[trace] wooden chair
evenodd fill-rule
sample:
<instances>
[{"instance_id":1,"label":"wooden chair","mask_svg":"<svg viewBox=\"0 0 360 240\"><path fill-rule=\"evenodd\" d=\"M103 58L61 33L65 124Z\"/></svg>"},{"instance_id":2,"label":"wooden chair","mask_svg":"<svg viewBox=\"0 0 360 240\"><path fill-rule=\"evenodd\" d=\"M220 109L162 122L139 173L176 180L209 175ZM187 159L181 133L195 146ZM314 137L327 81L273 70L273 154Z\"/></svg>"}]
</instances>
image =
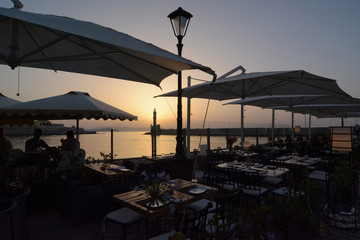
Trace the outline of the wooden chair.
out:
<instances>
[{"instance_id":1,"label":"wooden chair","mask_svg":"<svg viewBox=\"0 0 360 240\"><path fill-rule=\"evenodd\" d=\"M275 188L281 186L283 182L283 178L277 177L276 177L269 176L262 179L262 183L269 187ZM278 168L283 169L285 167L284 160L274 159L275 160L271 160L270 163L271 164L278 167Z\"/></svg>"},{"instance_id":2,"label":"wooden chair","mask_svg":"<svg viewBox=\"0 0 360 240\"><path fill-rule=\"evenodd\" d=\"M231 231L234 230L239 219L239 212L240 192L237 191L233 192L221 192L217 195L215 200L216 204L215 211L208 213L208 223L206 227L206 231L212 236L215 232L217 227L221 226L222 230L226 230L225 232L231 235ZM218 224L218 226L215 225Z\"/></svg>"},{"instance_id":3,"label":"wooden chair","mask_svg":"<svg viewBox=\"0 0 360 240\"><path fill-rule=\"evenodd\" d=\"M239 189L241 189L243 195L246 199L246 205L249 206L249 198L252 198L256 200L258 206L262 201L263 203L263 197L268 193L268 189L264 187L261 186L261 182L262 178L257 171L249 170L241 170L237 172Z\"/></svg>"},{"instance_id":4,"label":"wooden chair","mask_svg":"<svg viewBox=\"0 0 360 240\"><path fill-rule=\"evenodd\" d=\"M106 236L106 232L108 227L108 222L110 221L119 225L120 225L123 231L123 239L126 239L129 227L139 222L144 219L144 216L126 207L123 207L123 208L113 211L107 214L104 218L102 224L102 230L101 239L108 238L114 238L117 236Z\"/></svg>"},{"instance_id":5,"label":"wooden chair","mask_svg":"<svg viewBox=\"0 0 360 240\"><path fill-rule=\"evenodd\" d=\"M176 212L175 221L175 230L159 235L155 237L151 238L151 240L167 240L169 236L176 232L180 232L185 233L186 237L192 240L199 240L206 239L206 234L207 236L206 230L207 218L209 210L212 206L212 203L209 203L207 206L199 211L192 211L188 209L182 210Z\"/></svg>"},{"instance_id":6,"label":"wooden chair","mask_svg":"<svg viewBox=\"0 0 360 240\"><path fill-rule=\"evenodd\" d=\"M27 216L26 204L26 200L31 191L30 187L25 187L23 191L20 193L14 196L15 201L16 199L17 205L14 212L13 217L14 235L16 240L25 240L29 238L29 233L28 229Z\"/></svg>"},{"instance_id":7,"label":"wooden chair","mask_svg":"<svg viewBox=\"0 0 360 240\"><path fill-rule=\"evenodd\" d=\"M14 230L12 218L17 204L16 200L12 199L8 199L4 200L0 200L0 235L2 240L11 240L15 239L14 232Z\"/></svg>"},{"instance_id":8,"label":"wooden chair","mask_svg":"<svg viewBox=\"0 0 360 240\"><path fill-rule=\"evenodd\" d=\"M232 168L218 168L220 167L216 168L216 180L218 188L222 189L226 191L232 192L237 190L238 188L235 178L234 174L236 174L235 169L231 167Z\"/></svg>"}]
</instances>

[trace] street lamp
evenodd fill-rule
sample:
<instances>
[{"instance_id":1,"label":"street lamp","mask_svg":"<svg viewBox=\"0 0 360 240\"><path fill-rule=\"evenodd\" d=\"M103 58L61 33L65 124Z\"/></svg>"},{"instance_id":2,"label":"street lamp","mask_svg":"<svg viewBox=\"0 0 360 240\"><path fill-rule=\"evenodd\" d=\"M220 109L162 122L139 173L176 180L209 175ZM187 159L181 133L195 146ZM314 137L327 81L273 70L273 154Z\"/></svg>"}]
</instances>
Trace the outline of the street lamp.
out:
<instances>
[{"instance_id":1,"label":"street lamp","mask_svg":"<svg viewBox=\"0 0 360 240\"><path fill-rule=\"evenodd\" d=\"M178 55L181 56L182 54L182 46L183 48L182 40L186 33L192 14L191 14L180 7L178 9L168 15L168 18L170 18L171 26L172 24L173 31L178 40L177 49L178 47ZM185 159L186 155L183 141L182 126L182 75L180 70L178 73L178 104L177 111L178 109L177 116L177 133L176 142L177 140L175 159Z\"/></svg>"}]
</instances>

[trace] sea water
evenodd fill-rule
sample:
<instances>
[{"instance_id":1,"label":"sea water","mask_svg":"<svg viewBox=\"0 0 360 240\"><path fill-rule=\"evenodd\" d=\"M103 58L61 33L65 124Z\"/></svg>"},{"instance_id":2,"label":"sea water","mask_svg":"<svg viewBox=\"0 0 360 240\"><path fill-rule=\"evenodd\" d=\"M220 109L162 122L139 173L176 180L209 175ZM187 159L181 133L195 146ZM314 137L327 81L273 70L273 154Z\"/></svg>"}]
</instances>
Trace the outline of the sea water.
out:
<instances>
[{"instance_id":1,"label":"sea water","mask_svg":"<svg viewBox=\"0 0 360 240\"><path fill-rule=\"evenodd\" d=\"M113 132L113 151L115 158L129 158L147 156L151 156L152 151L151 142L151 135L147 135L144 131L123 131L119 132ZM81 134L79 137L80 147L84 149L86 153L86 157L90 156L96 159L101 159L100 152L107 154L111 152L111 132L98 132L95 134ZM157 155L167 154L175 152L176 144L176 135L159 135L157 138ZM41 138L50 146L57 147L61 146L60 140L67 137L64 135L45 135ZM199 145L207 145L207 136L191 136L190 143L190 150L200 150ZM226 140L225 136L210 136L210 143L211 149L222 148L226 148ZM11 136L9 137L13 144L14 148L24 150L26 140L32 137L30 136ZM250 145L256 143L256 137L246 137L245 141L248 141ZM259 137L259 144L266 143L268 138L263 137ZM239 146L240 137L238 137L238 141L234 144Z\"/></svg>"}]
</instances>

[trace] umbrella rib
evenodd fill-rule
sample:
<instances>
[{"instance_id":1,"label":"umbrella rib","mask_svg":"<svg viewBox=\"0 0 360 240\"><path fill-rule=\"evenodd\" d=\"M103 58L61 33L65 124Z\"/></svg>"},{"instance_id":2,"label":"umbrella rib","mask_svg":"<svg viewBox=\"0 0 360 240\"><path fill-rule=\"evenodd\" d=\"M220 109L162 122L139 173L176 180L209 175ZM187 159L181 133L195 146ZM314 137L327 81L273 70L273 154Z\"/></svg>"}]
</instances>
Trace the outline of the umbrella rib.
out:
<instances>
[{"instance_id":1,"label":"umbrella rib","mask_svg":"<svg viewBox=\"0 0 360 240\"><path fill-rule=\"evenodd\" d=\"M68 41L81 47L97 55L101 58L105 59L113 63L114 64L123 68L135 75L145 80L149 83L153 84L158 85L157 83L146 77L126 67L107 57L102 53L97 52L69 38L70 34L67 34L63 36L61 35L57 32L50 29L47 30L59 36L60 37L44 45L37 50L30 52L22 57L25 58L37 52L38 51L51 46L52 45L67 38ZM117 49L112 49L108 46L104 44L99 44L99 42L87 38L83 38L97 45L99 45L103 47L107 47L115 52L107 53L105 54L113 54L120 53L141 61L148 64L159 68L172 73L178 73L168 68L163 67L157 64L151 63L151 62L141 58ZM63 59L67 59L68 62L68 60L74 58L69 56L65 58L47 58L48 62L50 63L52 59L54 60L58 59L59 62ZM25 63L37 63L44 62L43 60L39 60L33 59L35 60L27 61L22 61ZM80 55L73 55L76 57L82 56ZM84 37L82 37L78 36L80 39Z\"/></svg>"},{"instance_id":2,"label":"umbrella rib","mask_svg":"<svg viewBox=\"0 0 360 240\"><path fill-rule=\"evenodd\" d=\"M79 36L77 37L86 39L94 44L104 47L108 48L115 52L104 53L106 54L96 52L90 48L78 43L78 42L71 40L73 39L68 39L68 41L72 42L72 43L84 48L85 49L95 54L112 62L117 65L122 67L136 75L147 80L151 83L157 85L157 84L143 76L137 73L136 73L129 69L116 62L115 62L104 55L117 54L121 53L128 56L146 63L152 66L154 66L160 69L176 74L177 72L159 65L160 64L155 64L149 61L139 57L133 55L123 51L119 49L114 49L110 46L112 45L101 44L98 41Z\"/></svg>"},{"instance_id":3,"label":"umbrella rib","mask_svg":"<svg viewBox=\"0 0 360 240\"><path fill-rule=\"evenodd\" d=\"M28 32L26 28L25 28L28 33L38 47L38 48L28 52L21 57L19 57L19 62L30 63L33 61L23 61L23 60L32 55L38 52L44 53L41 51L57 43L70 36L70 34L66 34L62 36L60 34L60 37L53 40L41 46L38 45L36 41L32 38L32 35ZM45 54L44 57L46 58Z\"/></svg>"},{"instance_id":4,"label":"umbrella rib","mask_svg":"<svg viewBox=\"0 0 360 240\"><path fill-rule=\"evenodd\" d=\"M22 59L20 61L27 57L32 55L36 53L36 52L40 52L46 60L47 58L47 57L45 53L42 50L46 48L47 46L46 47L45 45L43 49L38 43L34 37L23 22L21 22L21 23L23 27L30 37L34 43L38 48L24 55L20 58L18 59ZM56 72L56 70L54 66L50 63L49 63L52 69ZM62 40L63 39L59 39L53 43L49 42L50 43L52 43L49 46L53 45L53 44ZM65 38L68 36L62 36Z\"/></svg>"},{"instance_id":5,"label":"umbrella rib","mask_svg":"<svg viewBox=\"0 0 360 240\"><path fill-rule=\"evenodd\" d=\"M113 49L109 46L102 44L100 44L96 41L94 41L90 39L88 39L89 41L95 43L93 44L98 44L104 47L106 47L116 52L111 53L113 54L118 54L120 53L128 56L141 61L145 63L156 67L172 73L178 73L172 70L161 66L157 64L151 63L151 62L144 59L125 52L118 49ZM83 45L73 41L70 39L68 40L73 42L73 43L78 45L99 56L102 58L106 59L116 65L121 67L134 74L142 78L147 80L150 83L157 85L157 84L144 76L140 74L135 72L128 68L122 65L106 56L105 54L97 52Z\"/></svg>"}]
</instances>

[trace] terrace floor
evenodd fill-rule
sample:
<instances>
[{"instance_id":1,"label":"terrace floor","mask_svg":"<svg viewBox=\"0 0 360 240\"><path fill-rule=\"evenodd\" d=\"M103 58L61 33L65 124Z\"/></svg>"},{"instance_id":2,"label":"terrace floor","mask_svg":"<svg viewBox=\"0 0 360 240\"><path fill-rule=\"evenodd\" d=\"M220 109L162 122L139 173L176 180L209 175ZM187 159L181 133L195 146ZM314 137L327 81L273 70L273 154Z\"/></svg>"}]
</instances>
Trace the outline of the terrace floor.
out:
<instances>
[{"instance_id":1,"label":"terrace floor","mask_svg":"<svg viewBox=\"0 0 360 240\"><path fill-rule=\"evenodd\" d=\"M30 238L30 240L61 240L65 239L70 240L96 240L100 239L101 233L101 219L96 220L84 223L79 226L75 226L70 222L72 221L65 219L58 211L53 210L49 211L45 211L41 213L32 215L33 216L28 217L28 223ZM350 229L341 229L331 226L322 220L320 226L320 230L319 235L314 239L319 240L360 240L360 230ZM140 234L135 227L134 231L128 235L127 239L133 240L138 240L145 239L144 226L140 226Z\"/></svg>"}]
</instances>

